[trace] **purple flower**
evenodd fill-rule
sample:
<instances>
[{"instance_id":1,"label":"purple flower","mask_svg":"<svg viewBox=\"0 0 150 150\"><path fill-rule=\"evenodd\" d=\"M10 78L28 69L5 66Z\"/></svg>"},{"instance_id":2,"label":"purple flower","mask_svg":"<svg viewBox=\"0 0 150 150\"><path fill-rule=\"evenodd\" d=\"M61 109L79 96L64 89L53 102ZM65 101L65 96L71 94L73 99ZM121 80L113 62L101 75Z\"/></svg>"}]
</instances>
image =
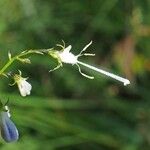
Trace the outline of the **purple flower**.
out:
<instances>
[{"instance_id":1,"label":"purple flower","mask_svg":"<svg viewBox=\"0 0 150 150\"><path fill-rule=\"evenodd\" d=\"M10 118L9 113L4 111L2 111L0 115L0 125L1 135L3 139L7 142L13 142L18 140L19 136L18 131L15 125Z\"/></svg>"}]
</instances>

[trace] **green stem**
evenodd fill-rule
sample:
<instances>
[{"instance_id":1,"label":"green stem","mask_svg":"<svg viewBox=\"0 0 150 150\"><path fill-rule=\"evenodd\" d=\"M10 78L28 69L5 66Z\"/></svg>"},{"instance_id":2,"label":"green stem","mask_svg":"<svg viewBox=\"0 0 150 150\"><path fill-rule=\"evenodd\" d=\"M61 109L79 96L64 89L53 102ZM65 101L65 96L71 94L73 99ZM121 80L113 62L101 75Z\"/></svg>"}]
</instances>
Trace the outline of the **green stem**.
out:
<instances>
[{"instance_id":1,"label":"green stem","mask_svg":"<svg viewBox=\"0 0 150 150\"><path fill-rule=\"evenodd\" d=\"M43 52L47 51L47 49L43 49L41 50L30 50L26 52L22 53L20 53L20 54L13 57L9 60L8 61L2 68L0 71L0 77L3 73L4 75L5 70L16 60L21 57L25 56L29 54L35 54L33 53L40 54Z\"/></svg>"},{"instance_id":2,"label":"green stem","mask_svg":"<svg viewBox=\"0 0 150 150\"><path fill-rule=\"evenodd\" d=\"M2 75L7 68L14 62L16 58L14 56L12 59L8 61L0 71L0 75Z\"/></svg>"}]
</instances>

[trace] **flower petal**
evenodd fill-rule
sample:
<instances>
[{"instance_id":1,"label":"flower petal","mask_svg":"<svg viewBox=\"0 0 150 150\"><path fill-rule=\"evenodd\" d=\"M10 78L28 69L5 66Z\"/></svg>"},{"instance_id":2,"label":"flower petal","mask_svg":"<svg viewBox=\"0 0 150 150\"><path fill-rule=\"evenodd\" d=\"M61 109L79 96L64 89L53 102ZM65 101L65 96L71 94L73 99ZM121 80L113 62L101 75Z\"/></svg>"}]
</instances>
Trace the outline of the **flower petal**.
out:
<instances>
[{"instance_id":1,"label":"flower petal","mask_svg":"<svg viewBox=\"0 0 150 150\"><path fill-rule=\"evenodd\" d=\"M32 88L31 84L29 83L24 79L23 79L18 83L18 87L21 95L24 96L30 95L30 92Z\"/></svg>"},{"instance_id":2,"label":"flower petal","mask_svg":"<svg viewBox=\"0 0 150 150\"><path fill-rule=\"evenodd\" d=\"M26 91L23 84L21 83L19 84L18 85L18 86L21 96L24 96L22 97L26 96Z\"/></svg>"},{"instance_id":3,"label":"flower petal","mask_svg":"<svg viewBox=\"0 0 150 150\"><path fill-rule=\"evenodd\" d=\"M30 92L32 88L31 84L26 81L24 81L24 87L26 91L26 95L30 95L31 92Z\"/></svg>"}]
</instances>

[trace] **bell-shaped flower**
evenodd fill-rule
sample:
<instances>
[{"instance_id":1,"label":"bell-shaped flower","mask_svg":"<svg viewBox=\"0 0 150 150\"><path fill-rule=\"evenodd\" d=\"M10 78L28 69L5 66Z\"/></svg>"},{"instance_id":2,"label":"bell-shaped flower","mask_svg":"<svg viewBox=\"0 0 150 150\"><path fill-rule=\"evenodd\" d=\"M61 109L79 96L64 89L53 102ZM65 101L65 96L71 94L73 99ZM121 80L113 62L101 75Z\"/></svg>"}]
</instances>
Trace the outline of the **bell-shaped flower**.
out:
<instances>
[{"instance_id":1,"label":"bell-shaped flower","mask_svg":"<svg viewBox=\"0 0 150 150\"><path fill-rule=\"evenodd\" d=\"M19 134L17 129L15 125L11 119L10 120L10 115L8 111L7 113L7 109L6 111L1 111L0 116L0 125L1 135L3 139L7 142L14 142L18 140L19 138Z\"/></svg>"},{"instance_id":2,"label":"bell-shaped flower","mask_svg":"<svg viewBox=\"0 0 150 150\"><path fill-rule=\"evenodd\" d=\"M14 78L14 84L12 85L17 84L20 92L21 96L26 97L24 96L30 95L32 87L30 83L26 81L28 78L24 78L20 75L22 75L21 71L19 71L19 74L15 74L13 78Z\"/></svg>"},{"instance_id":3,"label":"bell-shaped flower","mask_svg":"<svg viewBox=\"0 0 150 150\"><path fill-rule=\"evenodd\" d=\"M87 53L83 53L92 43L92 41L84 47L78 55L75 55L72 53L70 51L72 47L70 44L69 46L65 48L65 43L64 46L60 45L56 45L59 46L63 49L61 51L53 50L53 49L48 51L48 54L54 58L57 59L58 63L58 65L53 69L49 71L53 71L63 66L62 63L72 64L73 65L77 65L78 68L80 73L84 76L90 79L94 79L94 77L92 76L90 76L82 72L80 66L81 65L93 70L100 73L115 79L119 81L124 83L124 85L126 85L130 84L130 81L127 79L121 77L112 73L105 71L99 68L97 68L93 66L89 65L78 60L79 57L82 56L93 56L96 54Z\"/></svg>"}]
</instances>

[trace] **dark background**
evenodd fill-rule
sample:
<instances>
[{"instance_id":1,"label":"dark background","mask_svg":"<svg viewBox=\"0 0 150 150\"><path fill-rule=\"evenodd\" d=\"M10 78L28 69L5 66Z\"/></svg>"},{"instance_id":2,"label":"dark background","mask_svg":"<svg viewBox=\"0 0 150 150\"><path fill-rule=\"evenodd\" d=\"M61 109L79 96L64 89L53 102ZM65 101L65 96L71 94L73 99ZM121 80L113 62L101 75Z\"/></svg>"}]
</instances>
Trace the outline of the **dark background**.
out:
<instances>
[{"instance_id":1,"label":"dark background","mask_svg":"<svg viewBox=\"0 0 150 150\"><path fill-rule=\"evenodd\" d=\"M149 99L150 79L150 43L150 1L146 0L63 0L0 0L0 63L1 67L8 61L7 54L11 50L12 56L24 50L29 49L51 48L58 44L62 44L62 38L66 43L66 45L72 44L72 53L77 54L82 50L82 48L92 40L93 44L88 48L88 52L95 53L96 57L81 57L81 61L98 66L114 73L130 79L131 83L129 86L125 87L120 83L112 79L89 70L83 67L82 70L87 73L95 76L94 80L87 79L80 75L76 67L71 65L64 64L64 67L52 73L47 72L57 64L55 60L49 57L36 56L30 57L32 61L32 65L24 65L16 61L9 70L15 72L19 69L22 71L24 77L29 77L29 81L33 86L32 95L23 99L19 94L17 86L11 88L8 84L12 81L7 79L1 78L0 87L0 97L5 101L9 96L12 116L12 120L16 123L20 134L20 138L18 142L9 144L5 143L1 138L0 143L0 149L3 150L41 150L52 150L56 149L67 150L150 150L150 103Z\"/></svg>"}]
</instances>

